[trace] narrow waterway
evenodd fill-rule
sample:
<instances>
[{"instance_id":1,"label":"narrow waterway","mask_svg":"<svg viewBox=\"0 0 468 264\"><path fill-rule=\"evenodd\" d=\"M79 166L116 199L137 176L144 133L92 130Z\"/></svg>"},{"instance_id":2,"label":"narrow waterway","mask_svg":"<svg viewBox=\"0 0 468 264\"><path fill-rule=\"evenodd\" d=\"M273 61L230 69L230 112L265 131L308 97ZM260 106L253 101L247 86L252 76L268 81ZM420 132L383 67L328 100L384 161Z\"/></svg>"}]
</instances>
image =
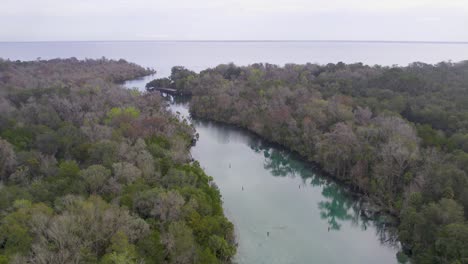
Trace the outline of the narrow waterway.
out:
<instances>
[{"instance_id":1,"label":"narrow waterway","mask_svg":"<svg viewBox=\"0 0 468 264\"><path fill-rule=\"evenodd\" d=\"M370 219L362 215L368 204L341 185L326 177L310 163L302 161L299 157L280 147L264 141L260 138L244 130L222 124L190 118L188 100L170 100L169 108L173 113L189 120L194 126L200 138L191 150L192 157L199 162L208 175L212 176L223 197L223 206L225 213L235 226L238 248L235 263L244 264L306 264L310 263L325 264L388 264L399 263L396 256L400 247L394 228L388 225L387 216L381 216ZM144 90L144 85L152 77L148 77L127 82L125 86Z\"/></svg>"},{"instance_id":2,"label":"narrow waterway","mask_svg":"<svg viewBox=\"0 0 468 264\"><path fill-rule=\"evenodd\" d=\"M234 223L239 246L235 262L248 264L267 263L308 263L335 264L398 263L396 256L399 247L392 229L386 227L384 217L372 220L362 217L361 212L363 203L342 186L324 177L310 164L302 161L298 157L279 147L266 143L256 136L243 130L221 124L193 119L191 121L199 134L199 140L191 151L193 158L198 160L207 173L213 177L222 194L226 215ZM189 117L188 104L172 102L170 108L174 113L179 112L182 117Z\"/></svg>"}]
</instances>

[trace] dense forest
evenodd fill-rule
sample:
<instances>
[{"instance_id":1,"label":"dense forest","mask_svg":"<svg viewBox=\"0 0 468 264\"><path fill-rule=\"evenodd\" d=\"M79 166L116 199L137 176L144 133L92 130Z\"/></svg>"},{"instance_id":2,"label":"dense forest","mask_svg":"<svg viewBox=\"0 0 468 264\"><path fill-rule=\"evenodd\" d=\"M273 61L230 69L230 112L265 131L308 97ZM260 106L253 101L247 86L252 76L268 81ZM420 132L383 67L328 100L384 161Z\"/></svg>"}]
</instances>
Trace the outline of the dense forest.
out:
<instances>
[{"instance_id":1,"label":"dense forest","mask_svg":"<svg viewBox=\"0 0 468 264\"><path fill-rule=\"evenodd\" d=\"M185 119L171 114L166 107L166 103L159 95L126 89L117 83L152 73L152 71L122 60L78 60L73 58L28 62L0 60L0 263L48 263L101 263L109 264L138 263L229 263L236 250L234 243L233 226L224 216L220 194L211 177L207 176L196 162L191 162L189 149L193 142L195 132Z\"/></svg>"},{"instance_id":2,"label":"dense forest","mask_svg":"<svg viewBox=\"0 0 468 264\"><path fill-rule=\"evenodd\" d=\"M179 67L174 67L170 77L152 81L147 86L148 90L160 86L174 88L187 95L192 95L190 110L193 116L231 124L248 129L273 142L279 143L297 152L309 160L317 163L327 172L372 199L385 210L399 217L399 238L406 254L411 255L414 263L468 263L468 61L458 63L444 62L434 65L414 63L404 67L367 66L360 63L352 64L337 63L324 65L308 64L302 65L288 64L283 67L269 64L257 64L241 67L232 64L222 65L198 73Z\"/></svg>"}]
</instances>

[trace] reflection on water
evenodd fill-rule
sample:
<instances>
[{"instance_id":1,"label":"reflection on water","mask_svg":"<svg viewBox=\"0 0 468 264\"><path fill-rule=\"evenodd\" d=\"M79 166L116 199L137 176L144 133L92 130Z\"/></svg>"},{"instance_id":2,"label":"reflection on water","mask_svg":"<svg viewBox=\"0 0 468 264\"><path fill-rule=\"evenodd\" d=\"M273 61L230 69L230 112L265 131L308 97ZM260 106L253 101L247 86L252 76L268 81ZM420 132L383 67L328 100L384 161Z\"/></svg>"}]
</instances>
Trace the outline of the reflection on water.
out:
<instances>
[{"instance_id":1,"label":"reflection on water","mask_svg":"<svg viewBox=\"0 0 468 264\"><path fill-rule=\"evenodd\" d=\"M239 244L236 262L241 263L397 263L395 256L399 248L395 231L385 216L367 217L368 202L358 197L343 186L327 178L312 164L303 161L294 154L282 148L264 141L244 130L223 124L195 119L191 121L201 137L192 151L192 156L199 161L209 175L213 176L222 193L226 214L235 225ZM173 104L170 108L180 110L188 107L187 103Z\"/></svg>"},{"instance_id":2,"label":"reflection on water","mask_svg":"<svg viewBox=\"0 0 468 264\"><path fill-rule=\"evenodd\" d=\"M152 74L147 76L132 80L131 80L124 82L123 86L124 86L131 89L136 89L143 92L146 91L146 84L156 78L156 74Z\"/></svg>"},{"instance_id":3,"label":"reflection on water","mask_svg":"<svg viewBox=\"0 0 468 264\"><path fill-rule=\"evenodd\" d=\"M385 215L369 215L369 205L366 199L360 198L341 185L324 176L313 164L303 161L296 155L276 145L271 144L244 130L214 122L189 118L189 98L173 98L168 95L169 109L182 119L186 118L191 122L199 135L199 140L192 149L191 154L214 179L220 190L223 197L223 208L228 218L234 223L238 245L238 252L235 258L235 263L243 264L260 263L270 264L297 263L330 263L368 264L373 263L392 264L397 263L396 254L400 248L395 231Z\"/></svg>"},{"instance_id":4,"label":"reflection on water","mask_svg":"<svg viewBox=\"0 0 468 264\"><path fill-rule=\"evenodd\" d=\"M327 221L331 230L340 230L341 226L340 222L345 221L349 221L357 219L358 212L354 210L353 205L354 204L351 199L347 199L343 193L343 189L337 188L335 184L325 185L322 191L322 195L327 199L318 203L321 213L320 211L321 218Z\"/></svg>"},{"instance_id":5,"label":"reflection on water","mask_svg":"<svg viewBox=\"0 0 468 264\"><path fill-rule=\"evenodd\" d=\"M294 154L281 148L276 148L261 140L252 140L250 143L250 148L257 153L263 154L264 159L264 168L270 171L273 176L290 177L300 177L303 183L302 186L309 184L316 187L322 187L321 193L324 199L318 202L318 207L320 210L321 219L327 221L329 230L334 230L339 231L344 221L349 221L355 226L359 226L362 230L366 230L370 226L375 226L380 242L391 246L398 247L398 243L396 229L390 224L378 218L372 220L367 217L362 217L364 208L363 202L343 186L318 175L312 172L319 170L310 164L304 162Z\"/></svg>"}]
</instances>

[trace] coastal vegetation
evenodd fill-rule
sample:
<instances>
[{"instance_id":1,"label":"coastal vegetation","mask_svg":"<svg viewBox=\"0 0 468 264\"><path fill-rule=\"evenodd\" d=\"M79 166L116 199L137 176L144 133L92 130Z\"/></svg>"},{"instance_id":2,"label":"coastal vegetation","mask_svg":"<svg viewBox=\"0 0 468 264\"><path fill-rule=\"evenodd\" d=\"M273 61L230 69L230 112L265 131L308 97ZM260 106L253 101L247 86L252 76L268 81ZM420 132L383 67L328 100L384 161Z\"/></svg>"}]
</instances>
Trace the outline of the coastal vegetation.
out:
<instances>
[{"instance_id":1,"label":"coastal vegetation","mask_svg":"<svg viewBox=\"0 0 468 264\"><path fill-rule=\"evenodd\" d=\"M126 89L117 83L147 75L154 72L123 60L116 61L103 58L98 60L79 60L72 58L29 62L0 60L0 263L100 263L104 264L139 263L229 263L236 250L234 244L233 225L224 217L220 193L210 177L206 175L197 162L191 162L189 151L195 132L192 126L170 113L165 102L159 95Z\"/></svg>"},{"instance_id":2,"label":"coastal vegetation","mask_svg":"<svg viewBox=\"0 0 468 264\"><path fill-rule=\"evenodd\" d=\"M269 64L257 64L241 67L232 64L222 65L196 73L181 67L174 68L170 77L153 81L147 87L167 86L187 95L192 95L190 110L193 116L243 127L271 141L285 146L297 152L303 157L320 165L326 172L370 198L383 209L399 218L399 237L406 255L411 255L414 263L468 263L468 146L468 62L444 62L434 65L414 63L404 67L367 66L360 63L347 64L341 63L321 65L311 64L288 64L283 67Z\"/></svg>"}]
</instances>

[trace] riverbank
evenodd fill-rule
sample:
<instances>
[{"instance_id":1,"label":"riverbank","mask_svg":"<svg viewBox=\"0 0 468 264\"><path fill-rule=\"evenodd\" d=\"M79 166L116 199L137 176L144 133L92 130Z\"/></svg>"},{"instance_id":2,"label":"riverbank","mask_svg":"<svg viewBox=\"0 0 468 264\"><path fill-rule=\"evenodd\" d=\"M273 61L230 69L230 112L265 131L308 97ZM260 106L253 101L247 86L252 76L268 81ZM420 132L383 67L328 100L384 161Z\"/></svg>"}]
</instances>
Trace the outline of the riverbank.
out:
<instances>
[{"instance_id":1,"label":"riverbank","mask_svg":"<svg viewBox=\"0 0 468 264\"><path fill-rule=\"evenodd\" d=\"M269 144L279 149L283 149L290 152L295 155L296 158L304 162L312 164L315 170L316 170L322 175L339 184L344 188L345 188L356 198L362 199L364 206L362 213L362 215L370 219L376 219L381 216L388 216L389 221L387 223L397 228L399 221L398 216L399 216L398 212L391 210L374 197L370 196L365 192L356 186L349 182L347 182L324 170L322 166L316 161L302 154L298 151L291 147L267 138L260 134L243 126L230 123L220 120L215 120L213 119L200 117L193 113L190 113L192 118L199 120L213 122L223 126L227 126L252 135L253 136L260 138Z\"/></svg>"},{"instance_id":2,"label":"riverbank","mask_svg":"<svg viewBox=\"0 0 468 264\"><path fill-rule=\"evenodd\" d=\"M437 225L437 219L428 216L425 207L438 202L437 207L444 208L446 202L454 204L454 215L462 214L463 192L458 186L450 187L454 195L446 197L452 201L445 201L437 189L425 188L424 183L447 173L431 173L445 167L432 157L431 150L422 145L418 133L421 128L389 110L380 110L372 103L376 98L363 98L363 94L375 92L373 86L367 88L366 83L384 85L389 90L397 88L389 84L382 75L402 75L401 82L406 83L405 75L414 73L413 67L391 69L355 64L339 64L316 65L312 64L279 66L266 64L256 64L245 67L228 64L205 70L198 74L178 68L185 74L172 76L168 79L176 85L183 83L183 87L189 87L193 96L190 110L195 116L232 124L245 128L273 142L278 143L295 151L310 161L316 162L325 171L351 188L368 196L372 203L379 205L378 211L384 211L397 217L400 234L408 254L420 255L423 259L437 257L434 250L437 234L420 243L419 229L413 227L421 225L413 210L424 219ZM412 85L422 85L428 73L423 72ZM462 65L453 68L455 72L464 70ZM356 96L340 94L341 90ZM463 218L453 217L456 222ZM428 253L411 253L424 251ZM394 84L399 87L404 84Z\"/></svg>"},{"instance_id":3,"label":"riverbank","mask_svg":"<svg viewBox=\"0 0 468 264\"><path fill-rule=\"evenodd\" d=\"M344 188L345 188L356 198L362 199L364 204L362 214L370 219L376 219L383 214L388 220L387 224L390 224L396 228L398 225L398 214L394 212L387 210L387 208L376 200L374 200L364 192L358 188L353 188L354 186L347 182L324 170L320 164L301 154L292 148L271 140L245 127L238 125L225 122L222 120L215 120L201 117L187 111L186 113L182 113L182 116L187 115L191 115L191 118L197 120L213 122L223 126L227 126L232 129L237 129L242 132L251 134L252 136L260 138L277 149L285 150L295 155L295 158L301 160L301 161L310 163L317 172L338 183ZM190 96L177 96L173 98L177 105L186 104L187 106L187 110L189 110ZM182 108L178 108L176 111L180 112Z\"/></svg>"},{"instance_id":4,"label":"riverbank","mask_svg":"<svg viewBox=\"0 0 468 264\"><path fill-rule=\"evenodd\" d=\"M395 258L399 245L395 238L395 231L384 217L367 217L361 213L366 205L364 200L343 185L322 174L315 166L277 144L271 144L245 129L199 119L194 117L191 122L200 138L191 150L193 158L198 161L208 174L212 176L223 197L223 206L229 220L235 224L235 231L238 244L238 253L234 259L235 263L306 263L312 260L322 263L340 263L345 261L349 263L396 263ZM188 113L188 105L174 100L170 106L172 112L180 112L182 116ZM338 256L332 252L339 249L342 253ZM373 254L368 252L372 248Z\"/></svg>"},{"instance_id":5,"label":"riverbank","mask_svg":"<svg viewBox=\"0 0 468 264\"><path fill-rule=\"evenodd\" d=\"M279 66L262 63L239 67L233 64L221 65L196 74L185 69L186 76L172 75L169 80L176 85L183 83L185 87L191 87L192 101L189 109L195 116L237 125L298 152L304 157L319 164L322 169L353 188L364 193L384 210L399 217L399 238L405 246L406 252L414 257L415 262L426 263L446 262L446 255L451 255L448 259L455 260L466 254L461 248L467 237L456 239L448 235L456 230L463 233L467 231L466 220L468 213L468 154L464 143L466 139L463 118L465 107L461 102L465 94L461 89L465 82L468 66L466 62L455 63L444 62L434 65L415 63L405 67L392 67L370 66L359 63L347 64L341 63L321 65L313 64ZM454 106L453 98L460 98L460 103L456 103L461 112L447 106ZM453 116L453 120L435 118L435 115ZM458 246L456 251L446 252L452 243ZM425 229L426 225L435 226L428 234ZM445 108L433 108L439 101ZM446 85L446 78L450 78L450 85ZM433 103L426 103L426 97Z\"/></svg>"},{"instance_id":6,"label":"riverbank","mask_svg":"<svg viewBox=\"0 0 468 264\"><path fill-rule=\"evenodd\" d=\"M188 162L189 147L194 134L193 127L175 118L166 108L166 103L158 96L126 89L117 83L151 72L146 69L123 60L80 60L72 59L37 60L28 62L0 60L0 77L0 87L6 87L0 97L0 191L0 263L79 263L83 262L104 263L230 263L235 253L233 225L224 215L219 190L214 187L212 180L197 164Z\"/></svg>"}]
</instances>

